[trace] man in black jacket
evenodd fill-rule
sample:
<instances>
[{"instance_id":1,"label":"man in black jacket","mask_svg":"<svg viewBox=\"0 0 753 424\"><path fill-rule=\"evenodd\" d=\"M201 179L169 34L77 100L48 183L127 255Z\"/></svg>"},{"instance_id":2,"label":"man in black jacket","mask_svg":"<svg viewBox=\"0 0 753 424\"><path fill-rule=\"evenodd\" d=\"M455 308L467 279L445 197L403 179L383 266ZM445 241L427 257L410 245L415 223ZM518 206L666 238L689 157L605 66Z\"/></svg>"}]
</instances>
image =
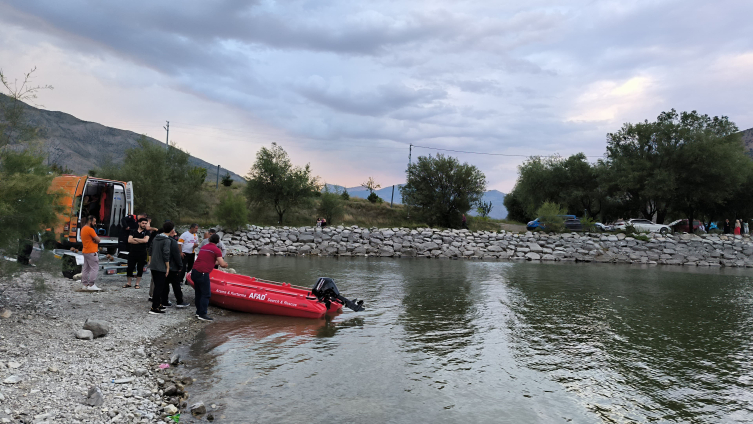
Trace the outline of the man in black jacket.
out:
<instances>
[{"instance_id":1,"label":"man in black jacket","mask_svg":"<svg viewBox=\"0 0 753 424\"><path fill-rule=\"evenodd\" d=\"M184 308L190 305L184 301L181 287L182 277L181 272L175 272L169 274L166 278L166 283L164 286L161 305L172 306L168 299L171 284L176 300L176 308ZM176 234L174 228L171 233L167 235L170 237L170 269L174 269L177 270L182 269L183 265L181 254L181 248L178 242L174 237Z\"/></svg>"}]
</instances>

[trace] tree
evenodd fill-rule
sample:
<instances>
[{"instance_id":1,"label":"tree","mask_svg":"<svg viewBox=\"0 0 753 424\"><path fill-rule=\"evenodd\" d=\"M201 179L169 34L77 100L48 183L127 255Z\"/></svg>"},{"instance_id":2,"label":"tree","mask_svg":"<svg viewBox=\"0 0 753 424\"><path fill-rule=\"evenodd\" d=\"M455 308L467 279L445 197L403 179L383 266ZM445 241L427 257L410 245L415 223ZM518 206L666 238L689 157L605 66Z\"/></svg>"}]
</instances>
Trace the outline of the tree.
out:
<instances>
[{"instance_id":1,"label":"tree","mask_svg":"<svg viewBox=\"0 0 753 424\"><path fill-rule=\"evenodd\" d=\"M248 174L248 183L245 188L245 192L250 202L257 202L270 205L274 208L278 216L278 222L282 225L285 212L314 196L315 192L319 191L318 178L311 175L311 170L308 164L303 168L293 166L286 152L275 142L270 148L262 147L257 153L255 162Z\"/></svg>"},{"instance_id":2,"label":"tree","mask_svg":"<svg viewBox=\"0 0 753 424\"><path fill-rule=\"evenodd\" d=\"M36 70L36 66L27 73L24 75L24 79L19 83L17 79L11 83L0 69L0 82L5 88L7 94L0 94L0 113L3 119L0 123L0 150L6 146L27 142L35 138L40 129L26 120L25 115L26 102L33 102L37 97L39 91L54 88L49 85L32 85L33 74Z\"/></svg>"},{"instance_id":3,"label":"tree","mask_svg":"<svg viewBox=\"0 0 753 424\"><path fill-rule=\"evenodd\" d=\"M107 162L96 172L99 177L133 182L135 206L137 210L146 212L158 223L166 219L179 219L180 215L188 211L195 211L202 206L202 199L198 194L206 176L206 169L191 166L189 162L190 155L172 144L167 150L151 141L142 135L138 141L138 147L127 150L123 164L120 168Z\"/></svg>"},{"instance_id":4,"label":"tree","mask_svg":"<svg viewBox=\"0 0 753 424\"><path fill-rule=\"evenodd\" d=\"M224 228L235 229L248 223L248 211L246 207L246 202L243 196L239 194L235 194L229 190L223 193L215 210L215 214L218 221Z\"/></svg>"},{"instance_id":5,"label":"tree","mask_svg":"<svg viewBox=\"0 0 753 424\"><path fill-rule=\"evenodd\" d=\"M535 218L528 214L524 206L520 201L516 186L512 191L505 196L503 203L508 212L507 219L510 220L520 222L527 222Z\"/></svg>"},{"instance_id":6,"label":"tree","mask_svg":"<svg viewBox=\"0 0 753 424\"><path fill-rule=\"evenodd\" d=\"M334 224L335 220L340 219L343 215L343 203L342 195L335 191L331 191L328 186L326 186L321 194L319 206L317 210L318 214L326 219L328 224Z\"/></svg>"},{"instance_id":7,"label":"tree","mask_svg":"<svg viewBox=\"0 0 753 424\"><path fill-rule=\"evenodd\" d=\"M26 74L19 86L18 81L10 82L0 70L0 81L8 94L0 94L0 248L10 248L17 245L19 240L28 238L32 235L54 225L57 221L57 214L63 210L57 201L58 197L55 193L47 194L54 175L45 163L45 156L40 148L30 145L38 133L38 128L27 121L25 114L26 102L36 99L38 91L53 88L49 86L31 86L31 79L35 68Z\"/></svg>"},{"instance_id":8,"label":"tree","mask_svg":"<svg viewBox=\"0 0 753 424\"><path fill-rule=\"evenodd\" d=\"M222 184L226 187L230 187L232 185L233 181L233 180L229 172L227 172L223 177L221 180Z\"/></svg>"},{"instance_id":9,"label":"tree","mask_svg":"<svg viewBox=\"0 0 753 424\"><path fill-rule=\"evenodd\" d=\"M54 175L44 163L44 155L32 149L17 150L3 149L0 153L0 247L9 248L17 244L19 239L26 239L35 234L55 225L62 208L57 202L58 197L55 193L47 194Z\"/></svg>"},{"instance_id":10,"label":"tree","mask_svg":"<svg viewBox=\"0 0 753 424\"><path fill-rule=\"evenodd\" d=\"M712 214L717 206L732 199L753 172L753 164L746 154L738 128L725 116L712 118L707 115L700 115L695 111L678 114L673 110L660 115L659 122L665 129L659 136L672 138L664 143L676 146L673 163L670 169L674 186L668 202L672 210L683 213L691 224L696 217ZM750 199L750 195L744 195L744 199ZM750 205L750 200L744 203Z\"/></svg>"},{"instance_id":11,"label":"tree","mask_svg":"<svg viewBox=\"0 0 753 424\"><path fill-rule=\"evenodd\" d=\"M409 165L407 172L407 182L401 189L404 203L409 206L418 208L429 225L438 224L452 229L460 224L461 215L468 212L471 208L481 200L486 186L486 180L484 174L474 166L466 163L460 164L456 158L448 157L439 154L435 157L429 156L421 156L416 163Z\"/></svg>"},{"instance_id":12,"label":"tree","mask_svg":"<svg viewBox=\"0 0 753 424\"><path fill-rule=\"evenodd\" d=\"M380 202L381 199L379 197L375 192L377 190L382 186L377 184L371 176L368 180L360 185L367 189L370 194L366 199L372 203Z\"/></svg>"},{"instance_id":13,"label":"tree","mask_svg":"<svg viewBox=\"0 0 753 424\"><path fill-rule=\"evenodd\" d=\"M478 203L477 209L477 213L483 218L485 218L489 216L493 207L491 202L484 202L482 201Z\"/></svg>"},{"instance_id":14,"label":"tree","mask_svg":"<svg viewBox=\"0 0 753 424\"><path fill-rule=\"evenodd\" d=\"M340 195L341 199L345 201L346 201L350 200L350 196L346 188L343 188L343 192Z\"/></svg>"}]
</instances>

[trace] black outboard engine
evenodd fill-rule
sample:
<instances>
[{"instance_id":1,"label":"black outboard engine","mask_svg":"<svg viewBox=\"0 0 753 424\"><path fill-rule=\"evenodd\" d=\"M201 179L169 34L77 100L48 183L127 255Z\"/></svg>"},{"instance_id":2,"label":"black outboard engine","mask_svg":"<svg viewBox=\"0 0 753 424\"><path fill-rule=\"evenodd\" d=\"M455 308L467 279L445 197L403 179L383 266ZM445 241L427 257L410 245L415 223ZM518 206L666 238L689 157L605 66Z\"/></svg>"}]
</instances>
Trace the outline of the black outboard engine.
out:
<instances>
[{"instance_id":1,"label":"black outboard engine","mask_svg":"<svg viewBox=\"0 0 753 424\"><path fill-rule=\"evenodd\" d=\"M352 301L340 295L340 293L333 279L326 277L320 277L311 290L312 294L317 297L318 301L324 302L328 311L333 300L338 302L357 312L364 310L363 304L363 300L359 301L355 299Z\"/></svg>"}]
</instances>

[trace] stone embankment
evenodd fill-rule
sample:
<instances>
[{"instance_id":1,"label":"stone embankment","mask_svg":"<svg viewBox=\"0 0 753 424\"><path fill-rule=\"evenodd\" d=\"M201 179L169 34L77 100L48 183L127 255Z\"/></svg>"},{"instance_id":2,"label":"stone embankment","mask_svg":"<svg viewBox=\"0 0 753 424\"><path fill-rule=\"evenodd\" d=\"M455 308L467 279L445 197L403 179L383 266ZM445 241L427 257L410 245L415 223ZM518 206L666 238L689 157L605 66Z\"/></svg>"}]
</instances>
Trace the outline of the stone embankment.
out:
<instances>
[{"instance_id":1,"label":"stone embankment","mask_svg":"<svg viewBox=\"0 0 753 424\"><path fill-rule=\"evenodd\" d=\"M301 255L407 257L485 259L630 263L701 266L753 267L753 243L749 236L715 235L670 235L648 234L639 238L649 237L647 241L620 234L598 233L567 233L561 234L498 232L483 231L391 228L332 227L328 228L302 227L266 227L248 226L246 230L221 235L230 255Z\"/></svg>"}]
</instances>

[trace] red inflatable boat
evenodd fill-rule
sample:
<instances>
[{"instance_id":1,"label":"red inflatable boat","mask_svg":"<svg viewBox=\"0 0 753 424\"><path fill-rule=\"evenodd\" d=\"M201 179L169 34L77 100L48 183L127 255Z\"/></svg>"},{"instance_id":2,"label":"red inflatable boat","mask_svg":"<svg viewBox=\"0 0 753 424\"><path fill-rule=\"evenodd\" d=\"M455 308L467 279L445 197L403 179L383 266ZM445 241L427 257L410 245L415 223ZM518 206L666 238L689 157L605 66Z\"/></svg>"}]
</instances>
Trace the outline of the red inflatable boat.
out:
<instances>
[{"instance_id":1,"label":"red inflatable boat","mask_svg":"<svg viewBox=\"0 0 753 424\"><path fill-rule=\"evenodd\" d=\"M312 290L286 283L281 283L259 279L242 275L227 273L220 270L213 270L210 274L210 281L211 291L210 304L236 311L252 313L308 318L320 318L327 314L332 314L340 312L344 304L355 310L363 310L362 301L355 303L341 296L332 279L328 278L320 278ZM189 273L188 281L191 286L194 284Z\"/></svg>"}]
</instances>

